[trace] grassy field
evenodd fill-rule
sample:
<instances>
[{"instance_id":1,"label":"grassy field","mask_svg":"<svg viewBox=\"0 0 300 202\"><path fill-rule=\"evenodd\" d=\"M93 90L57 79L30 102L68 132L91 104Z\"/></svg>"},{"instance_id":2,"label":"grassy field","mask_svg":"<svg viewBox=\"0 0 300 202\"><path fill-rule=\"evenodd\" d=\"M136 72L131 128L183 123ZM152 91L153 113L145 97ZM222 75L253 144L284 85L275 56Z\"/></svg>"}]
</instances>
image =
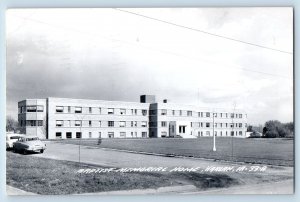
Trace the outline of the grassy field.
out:
<instances>
[{"instance_id":1,"label":"grassy field","mask_svg":"<svg viewBox=\"0 0 300 202\"><path fill-rule=\"evenodd\" d=\"M156 188L166 186L170 186L192 184L200 190L217 187L227 187L239 184L240 181L225 174L213 174L189 173L121 173L81 174L75 173L81 168L95 168L94 166L81 164L81 167L77 163L73 162L54 160L35 157L31 155L22 155L10 152L7 152L7 167L6 172L7 180L7 184L23 190L39 194L70 194L87 193L108 191L123 190L139 189Z\"/></svg>"},{"instance_id":2,"label":"grassy field","mask_svg":"<svg viewBox=\"0 0 300 202\"><path fill-rule=\"evenodd\" d=\"M203 137L198 139L173 139L169 138L161 139L102 139L101 145L98 145L98 139L68 140L59 140L63 143L79 144L91 146L98 146L104 148L109 148L145 152L164 154L171 156L175 155L191 157L196 157L220 160L234 161L252 163L258 163L274 165L294 166L294 158L293 139L273 139L257 138L259 139L249 138L245 139L241 138L236 138L216 137L216 145L217 151L212 153L213 137Z\"/></svg>"}]
</instances>

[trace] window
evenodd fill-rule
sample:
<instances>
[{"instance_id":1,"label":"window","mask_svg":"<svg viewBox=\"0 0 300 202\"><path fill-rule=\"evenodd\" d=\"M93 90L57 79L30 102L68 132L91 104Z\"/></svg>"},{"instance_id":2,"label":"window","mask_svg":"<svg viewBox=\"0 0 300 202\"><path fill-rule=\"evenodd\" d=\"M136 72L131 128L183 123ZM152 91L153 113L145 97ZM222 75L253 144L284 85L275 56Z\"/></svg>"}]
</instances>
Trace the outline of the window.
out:
<instances>
[{"instance_id":1,"label":"window","mask_svg":"<svg viewBox=\"0 0 300 202\"><path fill-rule=\"evenodd\" d=\"M233 128L234 126L233 122L232 124L231 122L230 127Z\"/></svg>"},{"instance_id":2,"label":"window","mask_svg":"<svg viewBox=\"0 0 300 202\"><path fill-rule=\"evenodd\" d=\"M187 111L187 116L192 116L192 111Z\"/></svg>"},{"instance_id":3,"label":"window","mask_svg":"<svg viewBox=\"0 0 300 202\"><path fill-rule=\"evenodd\" d=\"M242 114L239 114L239 118L242 118Z\"/></svg>"},{"instance_id":4,"label":"window","mask_svg":"<svg viewBox=\"0 0 300 202\"><path fill-rule=\"evenodd\" d=\"M126 113L126 109L120 109L120 113L121 115L125 115Z\"/></svg>"},{"instance_id":5,"label":"window","mask_svg":"<svg viewBox=\"0 0 300 202\"><path fill-rule=\"evenodd\" d=\"M220 117L222 118L222 113L220 113Z\"/></svg>"},{"instance_id":6,"label":"window","mask_svg":"<svg viewBox=\"0 0 300 202\"><path fill-rule=\"evenodd\" d=\"M215 136L217 136L217 131L215 131Z\"/></svg>"},{"instance_id":7,"label":"window","mask_svg":"<svg viewBox=\"0 0 300 202\"><path fill-rule=\"evenodd\" d=\"M108 138L114 138L114 132L108 132Z\"/></svg>"},{"instance_id":8,"label":"window","mask_svg":"<svg viewBox=\"0 0 300 202\"><path fill-rule=\"evenodd\" d=\"M75 122L75 126L81 126L82 125L82 121L80 120L76 120Z\"/></svg>"},{"instance_id":9,"label":"window","mask_svg":"<svg viewBox=\"0 0 300 202\"><path fill-rule=\"evenodd\" d=\"M131 133L131 137L135 136L134 135L132 131Z\"/></svg>"},{"instance_id":10,"label":"window","mask_svg":"<svg viewBox=\"0 0 300 202\"><path fill-rule=\"evenodd\" d=\"M147 132L142 132L142 138L146 138L147 136Z\"/></svg>"},{"instance_id":11,"label":"window","mask_svg":"<svg viewBox=\"0 0 300 202\"><path fill-rule=\"evenodd\" d=\"M92 113L92 107L89 107L89 113Z\"/></svg>"},{"instance_id":12,"label":"window","mask_svg":"<svg viewBox=\"0 0 300 202\"><path fill-rule=\"evenodd\" d=\"M172 115L175 116L175 110L172 110Z\"/></svg>"},{"instance_id":13,"label":"window","mask_svg":"<svg viewBox=\"0 0 300 202\"><path fill-rule=\"evenodd\" d=\"M125 127L126 126L126 122L124 121L120 121L119 123L119 127Z\"/></svg>"},{"instance_id":14,"label":"window","mask_svg":"<svg viewBox=\"0 0 300 202\"><path fill-rule=\"evenodd\" d=\"M43 120L38 120L38 122L37 120L38 126L43 126Z\"/></svg>"},{"instance_id":15,"label":"window","mask_svg":"<svg viewBox=\"0 0 300 202\"><path fill-rule=\"evenodd\" d=\"M133 127L134 123L135 122L131 121L131 127Z\"/></svg>"},{"instance_id":16,"label":"window","mask_svg":"<svg viewBox=\"0 0 300 202\"><path fill-rule=\"evenodd\" d=\"M142 110L142 115L145 116L147 115L147 110Z\"/></svg>"},{"instance_id":17,"label":"window","mask_svg":"<svg viewBox=\"0 0 300 202\"><path fill-rule=\"evenodd\" d=\"M92 121L90 119L89 121L89 127L93 126L92 125Z\"/></svg>"},{"instance_id":18,"label":"window","mask_svg":"<svg viewBox=\"0 0 300 202\"><path fill-rule=\"evenodd\" d=\"M210 131L206 131L206 136L210 136Z\"/></svg>"},{"instance_id":19,"label":"window","mask_svg":"<svg viewBox=\"0 0 300 202\"><path fill-rule=\"evenodd\" d=\"M99 109L99 114L101 114L101 110L102 111L100 107Z\"/></svg>"},{"instance_id":20,"label":"window","mask_svg":"<svg viewBox=\"0 0 300 202\"><path fill-rule=\"evenodd\" d=\"M224 123L220 123L220 127L222 128L223 124Z\"/></svg>"},{"instance_id":21,"label":"window","mask_svg":"<svg viewBox=\"0 0 300 202\"><path fill-rule=\"evenodd\" d=\"M75 113L82 113L82 107L75 107Z\"/></svg>"},{"instance_id":22,"label":"window","mask_svg":"<svg viewBox=\"0 0 300 202\"><path fill-rule=\"evenodd\" d=\"M238 114L236 114L236 118L238 118Z\"/></svg>"},{"instance_id":23,"label":"window","mask_svg":"<svg viewBox=\"0 0 300 202\"><path fill-rule=\"evenodd\" d=\"M61 139L62 137L62 133L60 132L56 132L56 139Z\"/></svg>"},{"instance_id":24,"label":"window","mask_svg":"<svg viewBox=\"0 0 300 202\"><path fill-rule=\"evenodd\" d=\"M239 128L242 128L242 123L239 123Z\"/></svg>"},{"instance_id":25,"label":"window","mask_svg":"<svg viewBox=\"0 0 300 202\"><path fill-rule=\"evenodd\" d=\"M137 121L134 121L134 126L137 127Z\"/></svg>"},{"instance_id":26,"label":"window","mask_svg":"<svg viewBox=\"0 0 300 202\"><path fill-rule=\"evenodd\" d=\"M68 113L71 113L71 108L72 107L68 106Z\"/></svg>"},{"instance_id":27,"label":"window","mask_svg":"<svg viewBox=\"0 0 300 202\"><path fill-rule=\"evenodd\" d=\"M242 136L242 131L239 131L239 136Z\"/></svg>"},{"instance_id":28,"label":"window","mask_svg":"<svg viewBox=\"0 0 300 202\"><path fill-rule=\"evenodd\" d=\"M225 127L227 128L228 127L228 123L225 123Z\"/></svg>"},{"instance_id":29,"label":"window","mask_svg":"<svg viewBox=\"0 0 300 202\"><path fill-rule=\"evenodd\" d=\"M101 127L101 121L99 121L99 127Z\"/></svg>"},{"instance_id":30,"label":"window","mask_svg":"<svg viewBox=\"0 0 300 202\"><path fill-rule=\"evenodd\" d=\"M167 122L163 121L161 123L161 127L166 127L167 126Z\"/></svg>"},{"instance_id":31,"label":"window","mask_svg":"<svg viewBox=\"0 0 300 202\"><path fill-rule=\"evenodd\" d=\"M114 121L108 121L108 127L114 127Z\"/></svg>"},{"instance_id":32,"label":"window","mask_svg":"<svg viewBox=\"0 0 300 202\"><path fill-rule=\"evenodd\" d=\"M161 137L167 137L167 132L163 131L161 133Z\"/></svg>"},{"instance_id":33,"label":"window","mask_svg":"<svg viewBox=\"0 0 300 202\"><path fill-rule=\"evenodd\" d=\"M182 110L179 111L180 116L182 116Z\"/></svg>"},{"instance_id":34,"label":"window","mask_svg":"<svg viewBox=\"0 0 300 202\"><path fill-rule=\"evenodd\" d=\"M162 109L161 111L161 115L167 115L167 110L166 109Z\"/></svg>"},{"instance_id":35,"label":"window","mask_svg":"<svg viewBox=\"0 0 300 202\"><path fill-rule=\"evenodd\" d=\"M92 132L89 132L89 138L92 138Z\"/></svg>"},{"instance_id":36,"label":"window","mask_svg":"<svg viewBox=\"0 0 300 202\"><path fill-rule=\"evenodd\" d=\"M234 113L231 113L231 116L229 117L234 118Z\"/></svg>"},{"instance_id":37,"label":"window","mask_svg":"<svg viewBox=\"0 0 300 202\"><path fill-rule=\"evenodd\" d=\"M147 122L146 121L142 121L141 126L143 127L147 127Z\"/></svg>"},{"instance_id":38,"label":"window","mask_svg":"<svg viewBox=\"0 0 300 202\"><path fill-rule=\"evenodd\" d=\"M26 126L36 126L36 120L27 120L26 122Z\"/></svg>"},{"instance_id":39,"label":"window","mask_svg":"<svg viewBox=\"0 0 300 202\"><path fill-rule=\"evenodd\" d=\"M108 114L114 114L114 109L112 108L108 108Z\"/></svg>"},{"instance_id":40,"label":"window","mask_svg":"<svg viewBox=\"0 0 300 202\"><path fill-rule=\"evenodd\" d=\"M101 138L101 132L98 133L98 138Z\"/></svg>"},{"instance_id":41,"label":"window","mask_svg":"<svg viewBox=\"0 0 300 202\"><path fill-rule=\"evenodd\" d=\"M203 127L203 122L201 122L200 125L200 127Z\"/></svg>"},{"instance_id":42,"label":"window","mask_svg":"<svg viewBox=\"0 0 300 202\"><path fill-rule=\"evenodd\" d=\"M225 116L226 114L226 118L228 118L228 114L226 112Z\"/></svg>"},{"instance_id":43,"label":"window","mask_svg":"<svg viewBox=\"0 0 300 202\"><path fill-rule=\"evenodd\" d=\"M179 133L185 133L185 127L187 126L179 126Z\"/></svg>"},{"instance_id":44,"label":"window","mask_svg":"<svg viewBox=\"0 0 300 202\"><path fill-rule=\"evenodd\" d=\"M81 138L81 132L76 132L76 138Z\"/></svg>"},{"instance_id":45,"label":"window","mask_svg":"<svg viewBox=\"0 0 300 202\"><path fill-rule=\"evenodd\" d=\"M201 117L201 112L198 112L198 117Z\"/></svg>"},{"instance_id":46,"label":"window","mask_svg":"<svg viewBox=\"0 0 300 202\"><path fill-rule=\"evenodd\" d=\"M26 108L28 113L29 112L36 112L37 111L37 107L35 106L28 106Z\"/></svg>"},{"instance_id":47,"label":"window","mask_svg":"<svg viewBox=\"0 0 300 202\"><path fill-rule=\"evenodd\" d=\"M72 132L66 132L66 138L68 139L72 138Z\"/></svg>"},{"instance_id":48,"label":"window","mask_svg":"<svg viewBox=\"0 0 300 202\"><path fill-rule=\"evenodd\" d=\"M125 138L126 136L126 132L120 132L120 136L121 138Z\"/></svg>"},{"instance_id":49,"label":"window","mask_svg":"<svg viewBox=\"0 0 300 202\"><path fill-rule=\"evenodd\" d=\"M209 128L210 127L210 123L207 122L206 124L206 128Z\"/></svg>"},{"instance_id":50,"label":"window","mask_svg":"<svg viewBox=\"0 0 300 202\"><path fill-rule=\"evenodd\" d=\"M56 106L56 112L62 113L64 109L64 107L62 106Z\"/></svg>"},{"instance_id":51,"label":"window","mask_svg":"<svg viewBox=\"0 0 300 202\"><path fill-rule=\"evenodd\" d=\"M56 127L62 127L63 125L63 120L57 120L56 123Z\"/></svg>"},{"instance_id":52,"label":"window","mask_svg":"<svg viewBox=\"0 0 300 202\"><path fill-rule=\"evenodd\" d=\"M137 115L137 109L134 109L134 114Z\"/></svg>"},{"instance_id":53,"label":"window","mask_svg":"<svg viewBox=\"0 0 300 202\"><path fill-rule=\"evenodd\" d=\"M210 112L206 112L206 117L210 117Z\"/></svg>"},{"instance_id":54,"label":"window","mask_svg":"<svg viewBox=\"0 0 300 202\"><path fill-rule=\"evenodd\" d=\"M37 108L37 112L43 112L44 111L44 107L40 105L38 105Z\"/></svg>"}]
</instances>

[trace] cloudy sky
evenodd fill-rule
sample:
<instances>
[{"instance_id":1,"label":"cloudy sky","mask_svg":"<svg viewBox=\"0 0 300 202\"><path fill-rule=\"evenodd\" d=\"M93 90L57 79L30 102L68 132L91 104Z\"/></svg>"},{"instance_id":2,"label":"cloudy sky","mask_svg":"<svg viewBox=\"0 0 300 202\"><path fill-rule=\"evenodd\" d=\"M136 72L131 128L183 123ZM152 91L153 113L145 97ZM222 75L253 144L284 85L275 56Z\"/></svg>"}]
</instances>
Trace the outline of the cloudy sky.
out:
<instances>
[{"instance_id":1,"label":"cloudy sky","mask_svg":"<svg viewBox=\"0 0 300 202\"><path fill-rule=\"evenodd\" d=\"M27 98L65 97L110 100L139 101L139 94L155 94L159 102L166 97L173 103L196 104L206 107L227 108L232 109L234 105L245 110L248 114L249 124L263 124L266 120L275 119L285 122L293 120L293 14L291 8L194 8L132 9L124 8L120 9L9 9L6 14L7 52L7 115L17 118L17 102Z\"/></svg>"}]
</instances>

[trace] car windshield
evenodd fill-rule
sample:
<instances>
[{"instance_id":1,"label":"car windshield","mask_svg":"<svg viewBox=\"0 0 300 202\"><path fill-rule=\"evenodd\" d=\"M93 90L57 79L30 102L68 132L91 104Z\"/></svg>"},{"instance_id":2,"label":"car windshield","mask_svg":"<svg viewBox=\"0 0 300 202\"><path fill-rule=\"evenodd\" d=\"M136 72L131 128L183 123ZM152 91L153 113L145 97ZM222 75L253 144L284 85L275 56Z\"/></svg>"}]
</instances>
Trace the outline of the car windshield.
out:
<instances>
[{"instance_id":1,"label":"car windshield","mask_svg":"<svg viewBox=\"0 0 300 202\"><path fill-rule=\"evenodd\" d=\"M36 137L32 137L34 138L26 138L26 141L33 141L40 140Z\"/></svg>"},{"instance_id":2,"label":"car windshield","mask_svg":"<svg viewBox=\"0 0 300 202\"><path fill-rule=\"evenodd\" d=\"M11 136L10 139L19 139L19 136Z\"/></svg>"}]
</instances>

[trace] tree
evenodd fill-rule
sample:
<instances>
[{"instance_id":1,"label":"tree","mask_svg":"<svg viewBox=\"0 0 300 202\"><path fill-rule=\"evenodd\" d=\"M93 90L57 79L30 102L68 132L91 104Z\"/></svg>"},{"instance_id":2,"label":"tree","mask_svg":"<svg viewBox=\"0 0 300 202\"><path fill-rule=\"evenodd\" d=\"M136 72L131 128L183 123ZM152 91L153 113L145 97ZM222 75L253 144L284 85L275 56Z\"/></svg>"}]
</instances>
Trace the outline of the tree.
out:
<instances>
[{"instance_id":1,"label":"tree","mask_svg":"<svg viewBox=\"0 0 300 202\"><path fill-rule=\"evenodd\" d=\"M6 119L6 130L7 132L11 131L16 132L19 130L19 125L17 121L13 118L11 116L7 116Z\"/></svg>"},{"instance_id":2,"label":"tree","mask_svg":"<svg viewBox=\"0 0 300 202\"><path fill-rule=\"evenodd\" d=\"M280 138L289 137L293 137L293 123L282 124L282 123L276 120L266 121L264 128L263 129L263 136L267 138Z\"/></svg>"},{"instance_id":3,"label":"tree","mask_svg":"<svg viewBox=\"0 0 300 202\"><path fill-rule=\"evenodd\" d=\"M253 132L253 128L250 124L247 128L247 132Z\"/></svg>"}]
</instances>

